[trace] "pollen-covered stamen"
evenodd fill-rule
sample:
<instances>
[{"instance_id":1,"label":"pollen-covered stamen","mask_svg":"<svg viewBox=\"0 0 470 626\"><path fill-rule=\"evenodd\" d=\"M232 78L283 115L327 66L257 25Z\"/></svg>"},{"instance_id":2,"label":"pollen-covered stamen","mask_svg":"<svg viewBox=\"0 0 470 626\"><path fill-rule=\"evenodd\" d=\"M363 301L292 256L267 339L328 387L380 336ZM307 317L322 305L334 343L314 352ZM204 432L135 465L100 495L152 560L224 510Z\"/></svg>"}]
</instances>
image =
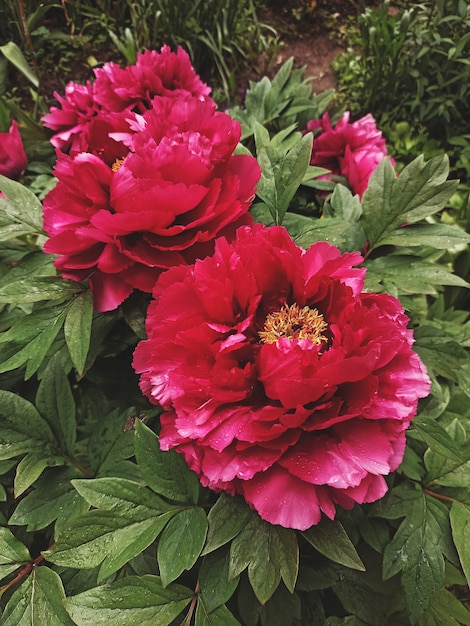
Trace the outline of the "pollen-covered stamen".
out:
<instances>
[{"instance_id":1,"label":"pollen-covered stamen","mask_svg":"<svg viewBox=\"0 0 470 626\"><path fill-rule=\"evenodd\" d=\"M112 171L115 172L120 168L124 161L124 158L120 159L116 159L112 166L111 167Z\"/></svg>"},{"instance_id":2,"label":"pollen-covered stamen","mask_svg":"<svg viewBox=\"0 0 470 626\"><path fill-rule=\"evenodd\" d=\"M270 313L266 318L263 330L258 333L260 338L263 343L274 343L282 338L293 339L308 339L317 346L329 340L322 333L326 330L328 326L323 317L316 308L312 308L305 306L301 308L297 303L290 305L284 304L280 310Z\"/></svg>"}]
</instances>

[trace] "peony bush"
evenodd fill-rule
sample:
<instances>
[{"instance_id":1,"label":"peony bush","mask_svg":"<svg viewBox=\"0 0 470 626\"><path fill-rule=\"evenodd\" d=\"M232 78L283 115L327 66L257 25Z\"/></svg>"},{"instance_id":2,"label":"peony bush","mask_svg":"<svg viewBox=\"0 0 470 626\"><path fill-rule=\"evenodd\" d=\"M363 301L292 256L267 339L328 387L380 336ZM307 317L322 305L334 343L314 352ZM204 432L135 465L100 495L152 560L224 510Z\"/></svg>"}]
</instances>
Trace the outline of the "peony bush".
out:
<instances>
[{"instance_id":1,"label":"peony bush","mask_svg":"<svg viewBox=\"0 0 470 626\"><path fill-rule=\"evenodd\" d=\"M459 182L448 180L447 157L417 158L398 173L372 115L352 122L348 112L332 113L329 94L315 94L303 74L288 61L274 78L251 83L243 105L221 112L182 48L139 53L135 65L105 64L86 85L70 83L43 120L55 153L52 188L42 202L23 184L31 175L27 161L0 177L0 237L3 244L0 283L0 477L0 562L2 625L119 624L283 626L469 623L468 584L470 369L468 312L457 307L469 289L462 260L470 235L453 222L448 206Z\"/></svg>"}]
</instances>

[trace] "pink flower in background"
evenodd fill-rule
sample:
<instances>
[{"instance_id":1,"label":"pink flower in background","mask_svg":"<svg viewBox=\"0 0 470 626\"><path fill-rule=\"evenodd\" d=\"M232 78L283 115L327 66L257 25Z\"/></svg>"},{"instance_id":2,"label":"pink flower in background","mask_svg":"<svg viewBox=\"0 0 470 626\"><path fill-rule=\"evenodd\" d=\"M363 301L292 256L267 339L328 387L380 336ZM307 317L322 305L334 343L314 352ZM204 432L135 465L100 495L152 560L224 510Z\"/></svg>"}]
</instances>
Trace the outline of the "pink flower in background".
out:
<instances>
[{"instance_id":1,"label":"pink flower in background","mask_svg":"<svg viewBox=\"0 0 470 626\"><path fill-rule=\"evenodd\" d=\"M141 376L141 388L153 403L162 405L160 445L164 451L174 447L210 489L241 495L268 522L302 530L320 522L322 512L334 519L336 504L348 510L356 503L372 502L383 496L388 488L383 476L396 469L404 456L406 428L416 413L418 399L429 394L430 380L418 356L412 350L413 336L399 300L389 295L362 292L365 269L354 268L362 259L359 253L341 254L338 249L323 241L305 251L296 246L284 228L257 225L241 227L234 241L218 238L213 255L191 265L172 268L158 278L147 314L147 339L139 343L134 354L134 368Z\"/></svg>"},{"instance_id":2,"label":"pink flower in background","mask_svg":"<svg viewBox=\"0 0 470 626\"><path fill-rule=\"evenodd\" d=\"M0 133L0 175L13 179L17 179L27 166L27 157L24 148L18 125L16 121L12 120L10 127L8 132Z\"/></svg>"},{"instance_id":3,"label":"pink flower in background","mask_svg":"<svg viewBox=\"0 0 470 626\"><path fill-rule=\"evenodd\" d=\"M386 144L381 132L377 127L373 116L369 114L353 123L349 122L350 113L346 112L333 128L328 112L324 114L321 119L308 121L307 130L312 131L321 130L314 138L311 159L311 165L319 166L330 170L333 175L339 175L346 178L353 192L361 197L366 189L370 178L379 163L387 154ZM330 180L327 174L323 179Z\"/></svg>"},{"instance_id":4,"label":"pink flower in background","mask_svg":"<svg viewBox=\"0 0 470 626\"><path fill-rule=\"evenodd\" d=\"M208 98L211 90L200 78L195 72L188 53L179 46L176 53L172 52L169 46L165 44L160 51L150 50L138 54L135 64L122 68L115 63L107 63L101 68L95 70L96 81L94 85L96 102L102 107L109 111L123 111L130 108L142 113L150 107L152 99L156 96L166 96L170 97L191 96L204 100Z\"/></svg>"},{"instance_id":5,"label":"pink flower in background","mask_svg":"<svg viewBox=\"0 0 470 626\"><path fill-rule=\"evenodd\" d=\"M152 108L143 115L134 116L129 132L111 133L113 139L129 153L111 165L94 154L84 153L59 158L54 172L59 182L44 200L44 228L50 237L44 248L46 252L59 255L55 263L64 277L79 281L88 278L94 297L95 308L100 311L114 310L136 288L150 293L161 270L183 263L188 263L212 253L215 237L224 234L228 236L240 225L253 222L248 212L260 174L259 166L254 156L232 155L241 135L240 125L227 114L215 111L215 103L191 97L170 98L158 97L152 101Z\"/></svg>"},{"instance_id":6,"label":"pink flower in background","mask_svg":"<svg viewBox=\"0 0 470 626\"><path fill-rule=\"evenodd\" d=\"M99 116L99 137L107 141L103 136L104 119L118 125L119 114L124 124L131 111L143 113L150 108L153 98L157 96L177 97L184 96L192 96L202 100L209 99L210 89L200 78L191 64L189 55L180 46L175 53L167 46L163 46L160 51L146 51L137 55L136 63L123 68L113 62L109 62L94 70L95 81L82 85L71 82L66 86L65 97L53 93L61 107L51 107L50 112L43 117L43 125L57 132L51 138L52 144L63 152L74 154L83 151L99 154L101 148L95 136L92 147L86 144L86 139L93 135L97 128L95 117Z\"/></svg>"}]
</instances>

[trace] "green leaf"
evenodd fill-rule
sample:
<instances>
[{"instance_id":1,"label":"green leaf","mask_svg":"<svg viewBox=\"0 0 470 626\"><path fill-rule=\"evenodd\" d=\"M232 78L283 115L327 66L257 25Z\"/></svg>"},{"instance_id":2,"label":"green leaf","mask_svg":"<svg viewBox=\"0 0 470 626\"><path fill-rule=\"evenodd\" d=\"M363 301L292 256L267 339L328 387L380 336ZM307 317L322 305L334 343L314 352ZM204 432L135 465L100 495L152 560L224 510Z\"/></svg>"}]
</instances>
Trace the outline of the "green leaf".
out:
<instances>
[{"instance_id":1,"label":"green leaf","mask_svg":"<svg viewBox=\"0 0 470 626\"><path fill-rule=\"evenodd\" d=\"M419 626L462 626L460 625L470 626L470 612L457 598L454 594L444 589L436 599L434 599L424 617L418 622Z\"/></svg>"},{"instance_id":2,"label":"green leaf","mask_svg":"<svg viewBox=\"0 0 470 626\"><path fill-rule=\"evenodd\" d=\"M158 437L138 419L135 424L135 456L142 475L149 487L159 494L176 501L197 503L199 493L199 482L195 473L190 471L182 456L174 451L161 451L158 441Z\"/></svg>"},{"instance_id":3,"label":"green leaf","mask_svg":"<svg viewBox=\"0 0 470 626\"><path fill-rule=\"evenodd\" d=\"M0 47L0 50L7 59L37 88L39 87L39 82L38 78L33 70L29 65L21 50L16 43L10 41Z\"/></svg>"},{"instance_id":4,"label":"green leaf","mask_svg":"<svg viewBox=\"0 0 470 626\"><path fill-rule=\"evenodd\" d=\"M37 480L44 470L49 464L49 460L44 457L44 452L35 450L22 458L17 467L14 483L14 495L16 499L21 495Z\"/></svg>"},{"instance_id":5,"label":"green leaf","mask_svg":"<svg viewBox=\"0 0 470 626\"><path fill-rule=\"evenodd\" d=\"M178 509L172 508L152 492L135 482L120 478L102 478L93 480L74 480L73 484L79 493L91 504L100 508L71 519L69 524L62 528L56 543L47 554L50 561L60 565L79 568L91 568L100 565L99 580L103 580L141 552L152 543Z\"/></svg>"},{"instance_id":6,"label":"green leaf","mask_svg":"<svg viewBox=\"0 0 470 626\"><path fill-rule=\"evenodd\" d=\"M130 513L125 516L117 517L115 511L105 511L93 510L83 515L72 518L68 524L63 527L56 543L51 550L45 553L47 560L56 564L79 569L86 568L92 568L102 564L99 575L101 580L107 577L141 552L152 543L175 512L159 513L155 511L152 516L142 517L137 510L137 519Z\"/></svg>"},{"instance_id":7,"label":"green leaf","mask_svg":"<svg viewBox=\"0 0 470 626\"><path fill-rule=\"evenodd\" d=\"M29 576L13 594L5 608L2 621L3 626L52 626L74 626L63 605L65 595L59 575L47 567L42 566L34 568Z\"/></svg>"},{"instance_id":8,"label":"green leaf","mask_svg":"<svg viewBox=\"0 0 470 626\"><path fill-rule=\"evenodd\" d=\"M317 550L332 561L357 570L364 571L365 568L354 546L348 536L341 523L334 520L323 519L320 523L308 529L302 533L306 540Z\"/></svg>"},{"instance_id":9,"label":"green leaf","mask_svg":"<svg viewBox=\"0 0 470 626\"><path fill-rule=\"evenodd\" d=\"M470 586L470 508L468 505L454 501L451 508L450 515L450 519L452 530L452 536L459 556L463 571L466 577L468 583Z\"/></svg>"},{"instance_id":10,"label":"green leaf","mask_svg":"<svg viewBox=\"0 0 470 626\"><path fill-rule=\"evenodd\" d=\"M53 259L52 255L47 255L40 251L34 251L26 255L14 264L12 268L0 279L0 286L26 279L30 279L37 276L55 276L57 271L53 264Z\"/></svg>"},{"instance_id":11,"label":"green leaf","mask_svg":"<svg viewBox=\"0 0 470 626\"><path fill-rule=\"evenodd\" d=\"M99 624L111 624L115 626L127 626L134 624L141 626L168 626L184 609L189 603L194 595L192 591L180 585L172 584L164 589L158 576L146 575L139 577L130 576L118 581L92 589L66 599L65 606L77 626L95 626Z\"/></svg>"},{"instance_id":12,"label":"green leaf","mask_svg":"<svg viewBox=\"0 0 470 626\"><path fill-rule=\"evenodd\" d=\"M62 279L55 276L45 276L32 279L25 279L14 283L8 284L0 288L0 303L15 304L20 304L44 301L61 300L75 296L84 291L83 285L74 281Z\"/></svg>"},{"instance_id":13,"label":"green leaf","mask_svg":"<svg viewBox=\"0 0 470 626\"><path fill-rule=\"evenodd\" d=\"M419 414L411 424L412 428L418 432L422 439L429 447L437 452L457 461L461 458L461 452L459 447L453 440L443 427L441 427L437 421Z\"/></svg>"},{"instance_id":14,"label":"green leaf","mask_svg":"<svg viewBox=\"0 0 470 626\"><path fill-rule=\"evenodd\" d=\"M26 562L30 562L31 558L28 549L14 536L8 528L0 527L0 579L4 578L17 569L21 565Z\"/></svg>"},{"instance_id":15,"label":"green leaf","mask_svg":"<svg viewBox=\"0 0 470 626\"><path fill-rule=\"evenodd\" d=\"M222 493L215 504L211 508L208 515L208 521L209 525L206 542L202 555L207 554L226 544L238 534L247 523L248 519L253 516L253 512L242 498L238 496L232 496Z\"/></svg>"},{"instance_id":16,"label":"green leaf","mask_svg":"<svg viewBox=\"0 0 470 626\"><path fill-rule=\"evenodd\" d=\"M297 541L294 531L266 523L256 515L252 515L248 522L233 540L230 549L230 561L229 566L230 578L239 575L244 569L248 568L248 578L255 594L259 601L263 604L268 601L278 586L282 577L289 590L293 591L298 571L298 561L299 557Z\"/></svg>"},{"instance_id":17,"label":"green leaf","mask_svg":"<svg viewBox=\"0 0 470 626\"><path fill-rule=\"evenodd\" d=\"M195 626L241 626L240 622L235 618L225 605L218 607L212 611L208 612L202 598L199 598L196 609Z\"/></svg>"},{"instance_id":18,"label":"green leaf","mask_svg":"<svg viewBox=\"0 0 470 626\"><path fill-rule=\"evenodd\" d=\"M183 510L173 517L168 523L159 540L157 556L162 583L164 587L175 580L183 571L191 569L201 553L205 541L207 530L207 519L204 510L199 507L191 507Z\"/></svg>"},{"instance_id":19,"label":"green leaf","mask_svg":"<svg viewBox=\"0 0 470 626\"><path fill-rule=\"evenodd\" d=\"M76 437L76 408L70 385L61 363L59 355L55 355L49 362L45 369L37 392L36 401L37 408L47 421L56 438L65 454L73 456Z\"/></svg>"},{"instance_id":20,"label":"green leaf","mask_svg":"<svg viewBox=\"0 0 470 626\"><path fill-rule=\"evenodd\" d=\"M404 483L393 491L393 495L383 515L390 518L405 517L384 553L383 568L383 579L388 579L402 571L401 581L404 591L406 604L412 623L416 622L424 613L435 596L441 592L444 582L443 534L441 527L442 512L438 502L407 483Z\"/></svg>"},{"instance_id":21,"label":"green leaf","mask_svg":"<svg viewBox=\"0 0 470 626\"><path fill-rule=\"evenodd\" d=\"M44 528L56 520L56 532L60 532L60 526L66 523L69 518L84 512L88 507L85 501L73 487L70 480L76 478L80 473L74 468L61 468L48 471L36 482L32 491L20 500L9 520L9 525L27 525L27 531L35 531Z\"/></svg>"},{"instance_id":22,"label":"green leaf","mask_svg":"<svg viewBox=\"0 0 470 626\"><path fill-rule=\"evenodd\" d=\"M448 158L444 156L439 156L425 162L422 154L404 168L397 179L389 160L385 158L381 161L371 177L368 187L362 198L363 220L364 229L371 249L378 247L393 230L405 224L418 222L442 209L458 185L458 181L446 181L448 173Z\"/></svg>"},{"instance_id":23,"label":"green leaf","mask_svg":"<svg viewBox=\"0 0 470 626\"><path fill-rule=\"evenodd\" d=\"M29 233L38 233L42 232L42 205L38 198L26 187L15 181L0 175L0 190L7 196L8 200L0 199L0 214L13 222L22 225Z\"/></svg>"},{"instance_id":24,"label":"green leaf","mask_svg":"<svg viewBox=\"0 0 470 626\"><path fill-rule=\"evenodd\" d=\"M470 235L457 226L441 224L418 224L404 227L390 233L381 240L380 245L390 245L411 247L420 246L427 246L439 249L451 249L459 245L465 244L470 242Z\"/></svg>"},{"instance_id":25,"label":"green leaf","mask_svg":"<svg viewBox=\"0 0 470 626\"><path fill-rule=\"evenodd\" d=\"M90 343L93 314L93 295L89 290L80 294L73 300L68 309L64 325L64 333L67 346L73 363L78 373L82 375L84 372L86 360L88 354Z\"/></svg>"},{"instance_id":26,"label":"green leaf","mask_svg":"<svg viewBox=\"0 0 470 626\"><path fill-rule=\"evenodd\" d=\"M9 391L0 390L0 459L8 459L30 451L44 451L46 456L55 443L53 434L49 426L31 403L19 396Z\"/></svg>"},{"instance_id":27,"label":"green leaf","mask_svg":"<svg viewBox=\"0 0 470 626\"><path fill-rule=\"evenodd\" d=\"M229 580L229 554L224 551L218 551L203 558L199 573L200 597L204 604L205 612L210 613L227 602L232 596L238 584L238 576Z\"/></svg>"}]
</instances>

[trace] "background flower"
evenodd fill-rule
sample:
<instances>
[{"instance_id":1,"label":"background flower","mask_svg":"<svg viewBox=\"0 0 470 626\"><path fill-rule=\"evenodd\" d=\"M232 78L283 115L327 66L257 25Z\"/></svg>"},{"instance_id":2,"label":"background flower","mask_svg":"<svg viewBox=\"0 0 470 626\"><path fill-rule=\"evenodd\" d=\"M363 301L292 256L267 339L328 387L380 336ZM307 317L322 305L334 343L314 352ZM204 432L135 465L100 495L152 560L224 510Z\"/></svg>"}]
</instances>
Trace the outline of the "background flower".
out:
<instances>
[{"instance_id":1,"label":"background flower","mask_svg":"<svg viewBox=\"0 0 470 626\"><path fill-rule=\"evenodd\" d=\"M192 97L178 98L156 97L152 103L152 108L143 116L131 114L129 132L116 133L111 136L127 155L111 164L90 153L83 152L73 156L61 155L54 170L59 182L44 200L44 228L50 236L44 247L46 252L60 255L56 262L64 277L79 281L89 278L96 309L102 311L114 309L136 288L150 293L161 270L178 264L191 262L212 252L214 238L222 233L228 235L241 224L252 221L247 213L261 172L254 156L232 155L241 135L240 125L226 114L215 110L215 103Z\"/></svg>"},{"instance_id":2,"label":"background flower","mask_svg":"<svg viewBox=\"0 0 470 626\"><path fill-rule=\"evenodd\" d=\"M200 78L193 68L189 54L179 46L176 52L172 52L169 46L165 45L160 51L150 50L138 54L136 63L122 68L116 63L109 62L94 70L95 81L82 85L71 82L67 84L64 97L54 93L61 107L51 107L50 112L43 117L42 121L45 126L57 132L51 137L51 143L60 150L72 154L83 151L99 152L96 136L90 150L86 142L87 138L95 134L96 127L90 128L96 116L100 116L100 129L104 120L118 126L124 122L130 111L144 112L151 107L152 99L157 96L177 97L184 96L192 96L202 100L208 99L211 90ZM116 114L121 114L121 122Z\"/></svg>"},{"instance_id":3,"label":"background flower","mask_svg":"<svg viewBox=\"0 0 470 626\"><path fill-rule=\"evenodd\" d=\"M373 116L369 114L353 123L349 122L350 113L346 111L333 128L328 112L324 114L321 119L308 121L307 126L308 131L320 130L313 141L311 164L329 169L333 175L339 175L346 178L353 192L361 197L368 185L369 179L379 163L387 154L386 144L381 132L377 127ZM324 179L331 179L325 175Z\"/></svg>"},{"instance_id":4,"label":"background flower","mask_svg":"<svg viewBox=\"0 0 470 626\"><path fill-rule=\"evenodd\" d=\"M12 120L9 130L0 134L0 175L13 179L17 179L26 167L28 159L24 149L18 125L16 121Z\"/></svg>"},{"instance_id":5,"label":"background flower","mask_svg":"<svg viewBox=\"0 0 470 626\"><path fill-rule=\"evenodd\" d=\"M324 241L305 251L295 245L284 228L256 226L240 228L232 245L222 238L217 241L214 255L192 265L173 268L159 277L147 315L147 339L136 347L133 366L141 376L141 388L151 401L162 405L160 444L162 449L177 448L206 487L241 494L266 521L303 530L319 522L322 512L333 519L336 505L346 508L379 499L388 490L383 476L398 468L405 450L405 431L416 412L418 399L427 395L430 385L425 369L411 347L413 339L399 301L392 296L362 292L365 270L352 267L361 261L360 253L343 254Z\"/></svg>"}]
</instances>

